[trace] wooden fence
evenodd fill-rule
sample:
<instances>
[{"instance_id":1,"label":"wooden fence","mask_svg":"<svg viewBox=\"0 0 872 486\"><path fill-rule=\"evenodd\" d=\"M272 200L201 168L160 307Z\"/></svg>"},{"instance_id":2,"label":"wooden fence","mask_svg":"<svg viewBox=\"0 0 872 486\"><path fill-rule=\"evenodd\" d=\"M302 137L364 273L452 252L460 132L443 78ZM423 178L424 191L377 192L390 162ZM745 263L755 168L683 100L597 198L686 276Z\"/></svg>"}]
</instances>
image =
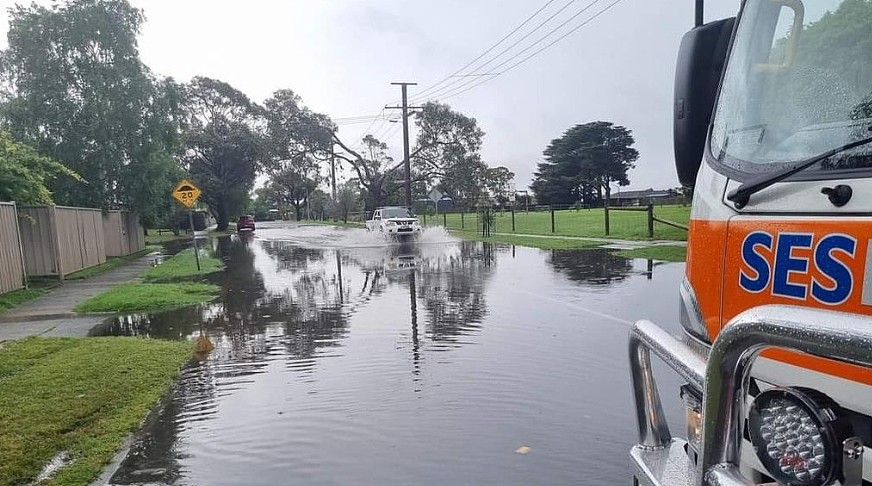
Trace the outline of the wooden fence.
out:
<instances>
[{"instance_id":1,"label":"wooden fence","mask_svg":"<svg viewBox=\"0 0 872 486\"><path fill-rule=\"evenodd\" d=\"M56 275L60 278L79 270L104 263L106 259L106 245L101 211L97 209L77 208L54 206L31 206L19 208L19 215L22 244L28 276Z\"/></svg>"},{"instance_id":2,"label":"wooden fence","mask_svg":"<svg viewBox=\"0 0 872 486\"><path fill-rule=\"evenodd\" d=\"M17 209L15 203L0 202L0 294L23 288L25 284L25 271L20 234L18 226Z\"/></svg>"},{"instance_id":3,"label":"wooden fence","mask_svg":"<svg viewBox=\"0 0 872 486\"><path fill-rule=\"evenodd\" d=\"M143 228L139 223L138 218L136 214L124 211L108 211L103 214L103 228L105 239L105 251L107 257L112 257L125 256L141 250L145 247L145 237Z\"/></svg>"}]
</instances>

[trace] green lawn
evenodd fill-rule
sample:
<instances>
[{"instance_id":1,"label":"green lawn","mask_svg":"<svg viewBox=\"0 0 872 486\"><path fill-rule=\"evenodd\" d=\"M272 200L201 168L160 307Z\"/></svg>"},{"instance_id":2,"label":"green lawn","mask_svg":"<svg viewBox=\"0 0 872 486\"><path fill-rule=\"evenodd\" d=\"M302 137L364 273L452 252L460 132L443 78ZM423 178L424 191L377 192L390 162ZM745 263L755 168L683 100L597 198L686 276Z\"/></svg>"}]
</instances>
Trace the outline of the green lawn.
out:
<instances>
[{"instance_id":1,"label":"green lawn","mask_svg":"<svg viewBox=\"0 0 872 486\"><path fill-rule=\"evenodd\" d=\"M634 250L622 250L617 252L618 255L630 258L650 259L671 262L685 262L686 258L686 247L682 246L653 246L653 247L633 249Z\"/></svg>"},{"instance_id":2,"label":"green lawn","mask_svg":"<svg viewBox=\"0 0 872 486\"><path fill-rule=\"evenodd\" d=\"M24 302L37 298L45 293L45 289L32 287L29 289L23 289L10 292L4 294L0 294L0 315Z\"/></svg>"},{"instance_id":3,"label":"green lawn","mask_svg":"<svg viewBox=\"0 0 872 486\"><path fill-rule=\"evenodd\" d=\"M162 234L158 234L158 229L149 229L148 233L145 237L145 241L147 245L160 244L176 240L189 238L191 237L182 231L178 236L164 229Z\"/></svg>"},{"instance_id":4,"label":"green lawn","mask_svg":"<svg viewBox=\"0 0 872 486\"><path fill-rule=\"evenodd\" d=\"M117 286L76 306L75 311L80 313L97 312L128 312L152 310L185 306L213 300L220 287L210 284L187 282L181 283L130 283Z\"/></svg>"},{"instance_id":5,"label":"green lawn","mask_svg":"<svg viewBox=\"0 0 872 486\"><path fill-rule=\"evenodd\" d=\"M138 428L151 409L170 388L181 367L191 356L191 343L128 338L49 339L33 338L7 344L0 352L0 477L0 486L30 484L47 462L60 452L66 451L72 461L51 479L40 485L87 485L98 476L127 436Z\"/></svg>"},{"instance_id":6,"label":"green lawn","mask_svg":"<svg viewBox=\"0 0 872 486\"><path fill-rule=\"evenodd\" d=\"M606 236L604 228L604 213L602 208L595 209L565 210L554 211L554 232L551 231L551 211L527 212L515 212L515 228L513 232L511 213L507 211L495 214L496 226L492 231L498 233L511 233L544 235L572 236L642 240L647 239L647 216L645 211L622 211L611 209L610 214L610 234ZM442 225L447 223L447 228L453 230L475 230L478 216L474 213L465 213L462 218L458 212L425 217L428 225ZM657 217L686 225L689 219L690 206L655 206L654 213ZM687 231L654 221L654 239L686 241ZM422 223L425 218L421 216Z\"/></svg>"},{"instance_id":7,"label":"green lawn","mask_svg":"<svg viewBox=\"0 0 872 486\"><path fill-rule=\"evenodd\" d=\"M89 278L103 273L107 271L118 267L147 254L157 250L157 247L148 247L129 255L121 257L109 257L105 263L84 269L73 273L66 276L65 279L70 280L77 280Z\"/></svg>"},{"instance_id":8,"label":"green lawn","mask_svg":"<svg viewBox=\"0 0 872 486\"><path fill-rule=\"evenodd\" d=\"M199 253L201 270L198 271L194 249L190 248L182 251L173 256L157 266L147 270L143 273L143 277L148 281L153 282L164 282L202 276L222 270L222 262L218 259L212 256L210 252L201 249Z\"/></svg>"}]
</instances>

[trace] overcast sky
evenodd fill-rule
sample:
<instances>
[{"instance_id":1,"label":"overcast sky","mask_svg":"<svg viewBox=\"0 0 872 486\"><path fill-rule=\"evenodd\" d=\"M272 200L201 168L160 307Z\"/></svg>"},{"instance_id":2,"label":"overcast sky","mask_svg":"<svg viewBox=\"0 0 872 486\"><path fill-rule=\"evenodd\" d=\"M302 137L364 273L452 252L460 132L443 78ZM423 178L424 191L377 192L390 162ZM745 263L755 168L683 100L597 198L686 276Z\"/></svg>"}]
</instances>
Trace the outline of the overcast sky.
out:
<instances>
[{"instance_id":1,"label":"overcast sky","mask_svg":"<svg viewBox=\"0 0 872 486\"><path fill-rule=\"evenodd\" d=\"M225 80L260 103L276 89L291 88L302 97L304 104L335 119L378 114L385 105L399 100L399 87L389 85L394 81L411 81L410 98L465 66L544 6L548 0L308 0L132 0L148 18L139 41L143 60L156 73L185 81L198 74ZM589 19L615 0L600 0L534 47L528 47L590 4L592 0L554 0L524 27L462 73L469 74L549 18L553 19L476 73L504 72L487 82L443 101L476 120L485 132L483 158L491 166L505 165L516 174L517 189L527 188L546 145L572 125L598 120L611 121L632 130L641 156L629 178L634 189L675 187L678 183L673 169L671 120L673 73L679 40L693 22L693 0L622 0L593 20ZM379 121L340 126L340 137L354 146L367 128L389 144L394 158L402 159L401 124ZM735 15L739 0L708 0L706 20ZM507 68L584 22L588 23L554 45L507 72ZM458 92L467 83L485 79L465 77L443 90L446 95ZM0 0L3 10L3 46L8 23L6 8L16 2Z\"/></svg>"}]
</instances>

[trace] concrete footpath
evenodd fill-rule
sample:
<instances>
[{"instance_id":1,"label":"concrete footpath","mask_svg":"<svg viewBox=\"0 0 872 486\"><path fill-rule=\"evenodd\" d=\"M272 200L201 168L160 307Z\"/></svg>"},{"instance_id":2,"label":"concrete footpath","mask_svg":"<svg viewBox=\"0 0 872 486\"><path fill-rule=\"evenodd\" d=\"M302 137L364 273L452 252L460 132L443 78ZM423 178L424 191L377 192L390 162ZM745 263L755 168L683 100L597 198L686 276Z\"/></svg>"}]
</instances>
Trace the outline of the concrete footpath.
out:
<instances>
[{"instance_id":1,"label":"concrete footpath","mask_svg":"<svg viewBox=\"0 0 872 486\"><path fill-rule=\"evenodd\" d=\"M629 240L609 238L568 236L514 233L491 233L492 235L501 236L514 236L530 238L555 239L568 240L576 240L600 243L605 248L612 249L627 250L660 246L687 246L687 241L665 240Z\"/></svg>"},{"instance_id":2,"label":"concrete footpath","mask_svg":"<svg viewBox=\"0 0 872 486\"><path fill-rule=\"evenodd\" d=\"M87 279L66 282L50 290L44 295L38 298L24 303L0 316L0 342L20 339L32 336L59 337L84 337L92 328L106 319L107 315L82 315L74 313L73 309L78 304L115 286L123 283L140 281L142 272L152 266L156 255L150 254L131 261L124 265Z\"/></svg>"}]
</instances>

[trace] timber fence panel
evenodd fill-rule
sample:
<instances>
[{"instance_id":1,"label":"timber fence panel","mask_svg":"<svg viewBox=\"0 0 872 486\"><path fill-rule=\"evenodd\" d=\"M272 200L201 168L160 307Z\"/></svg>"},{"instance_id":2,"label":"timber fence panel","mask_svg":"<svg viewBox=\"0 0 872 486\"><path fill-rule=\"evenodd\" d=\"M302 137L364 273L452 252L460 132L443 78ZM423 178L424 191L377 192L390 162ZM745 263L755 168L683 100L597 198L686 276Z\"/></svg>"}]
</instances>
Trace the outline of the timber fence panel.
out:
<instances>
[{"instance_id":1,"label":"timber fence panel","mask_svg":"<svg viewBox=\"0 0 872 486\"><path fill-rule=\"evenodd\" d=\"M128 254L136 252L145 249L145 231L139 220L139 216L135 213L127 212L123 212L122 217L126 219L126 223L128 244Z\"/></svg>"},{"instance_id":2,"label":"timber fence panel","mask_svg":"<svg viewBox=\"0 0 872 486\"><path fill-rule=\"evenodd\" d=\"M25 277L24 257L22 253L22 243L20 237L17 218L17 206L13 203L0 202L0 294L24 288L25 284Z\"/></svg>"},{"instance_id":3,"label":"timber fence panel","mask_svg":"<svg viewBox=\"0 0 872 486\"><path fill-rule=\"evenodd\" d=\"M37 276L60 275L57 256L59 243L57 239L56 227L53 222L54 207L40 206L23 206L18 208L19 218L19 224L26 267L28 276Z\"/></svg>"},{"instance_id":4,"label":"timber fence panel","mask_svg":"<svg viewBox=\"0 0 872 486\"><path fill-rule=\"evenodd\" d=\"M145 239L144 228L140 225L138 215L127 211L120 211L114 210L102 213L102 223L105 239L105 253L107 257L114 257L125 256L139 251L145 248Z\"/></svg>"},{"instance_id":5,"label":"timber fence panel","mask_svg":"<svg viewBox=\"0 0 872 486\"><path fill-rule=\"evenodd\" d=\"M110 211L102 214L102 220L105 239L106 257L117 257L126 255L127 243L126 233L124 229L124 220L120 211Z\"/></svg>"},{"instance_id":6,"label":"timber fence panel","mask_svg":"<svg viewBox=\"0 0 872 486\"><path fill-rule=\"evenodd\" d=\"M49 206L47 207L23 207L18 210L27 271L28 276L56 275L62 278L67 275L82 269L106 262L106 244L104 236L102 213L99 209L95 209Z\"/></svg>"},{"instance_id":7,"label":"timber fence panel","mask_svg":"<svg viewBox=\"0 0 872 486\"><path fill-rule=\"evenodd\" d=\"M106 244L103 230L102 213L99 209L56 207L56 221L59 238L61 245L61 264L65 275L106 262Z\"/></svg>"}]
</instances>

